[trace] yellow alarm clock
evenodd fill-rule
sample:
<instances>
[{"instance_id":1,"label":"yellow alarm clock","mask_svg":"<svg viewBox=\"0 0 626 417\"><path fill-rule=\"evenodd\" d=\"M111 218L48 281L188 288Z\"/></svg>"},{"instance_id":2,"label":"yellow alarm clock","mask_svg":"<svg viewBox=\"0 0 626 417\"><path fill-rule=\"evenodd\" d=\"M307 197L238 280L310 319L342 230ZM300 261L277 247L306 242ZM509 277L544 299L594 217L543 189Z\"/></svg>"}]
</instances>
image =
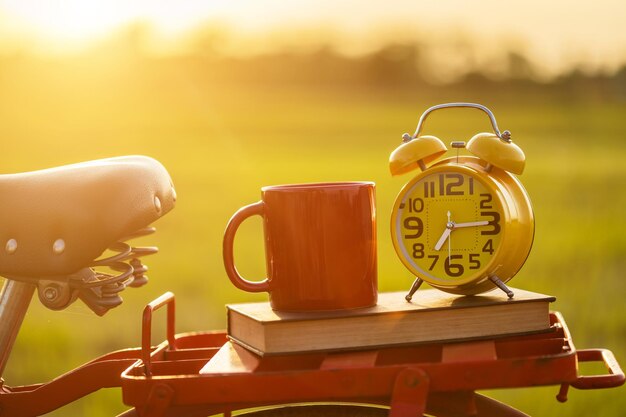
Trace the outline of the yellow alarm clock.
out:
<instances>
[{"instance_id":1,"label":"yellow alarm clock","mask_svg":"<svg viewBox=\"0 0 626 417\"><path fill-rule=\"evenodd\" d=\"M414 135L403 134L403 142L390 156L390 170L393 175L400 175L416 169L422 171L403 187L395 201L391 218L391 233L394 247L401 261L417 278L406 298L408 302L424 281L441 290L456 294L474 295L499 287L511 298L515 295L505 284L520 270L530 252L534 235L534 218L530 200L524 188L514 174L522 174L525 163L525 154L513 141L509 131L500 132L493 114L487 107L473 103L446 103L429 108L422 114ZM489 116L494 132L477 134L467 142L452 142L451 146L457 149L456 155L435 162L448 151L443 142L434 136L420 135L424 122L429 114L437 109L467 107L482 110ZM460 148L466 148L473 156L458 154Z\"/></svg>"}]
</instances>

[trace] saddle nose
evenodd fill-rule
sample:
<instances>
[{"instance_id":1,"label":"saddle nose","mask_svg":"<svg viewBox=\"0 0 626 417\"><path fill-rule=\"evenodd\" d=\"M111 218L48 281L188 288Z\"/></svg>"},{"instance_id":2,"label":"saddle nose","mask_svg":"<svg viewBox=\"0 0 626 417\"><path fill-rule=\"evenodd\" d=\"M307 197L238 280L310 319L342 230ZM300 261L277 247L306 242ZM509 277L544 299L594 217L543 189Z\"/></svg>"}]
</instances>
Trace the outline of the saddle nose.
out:
<instances>
[{"instance_id":1,"label":"saddle nose","mask_svg":"<svg viewBox=\"0 0 626 417\"><path fill-rule=\"evenodd\" d=\"M172 209L176 200L176 193L170 176L162 164L152 158L144 156L126 156L97 160L31 172L0 175L0 275L4 276L33 278L68 275L85 267L97 258L113 243L147 226Z\"/></svg>"}]
</instances>

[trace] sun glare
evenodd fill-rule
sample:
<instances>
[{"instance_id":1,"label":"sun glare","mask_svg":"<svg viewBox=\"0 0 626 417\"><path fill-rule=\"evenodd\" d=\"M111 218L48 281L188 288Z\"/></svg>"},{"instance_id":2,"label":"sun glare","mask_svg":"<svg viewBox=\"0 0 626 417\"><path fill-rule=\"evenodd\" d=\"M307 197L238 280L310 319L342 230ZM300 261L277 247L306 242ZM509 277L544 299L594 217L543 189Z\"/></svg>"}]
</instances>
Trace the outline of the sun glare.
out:
<instances>
[{"instance_id":1,"label":"sun glare","mask_svg":"<svg viewBox=\"0 0 626 417\"><path fill-rule=\"evenodd\" d=\"M81 43L90 41L95 37L101 36L121 25L128 23L133 17L128 11L105 2L96 1L90 2L73 1L59 2L39 2L35 4L28 2L12 1L3 3L3 10L14 22L14 26L21 27L23 32L34 34L37 38L44 39L49 42L60 42Z\"/></svg>"},{"instance_id":2,"label":"sun glare","mask_svg":"<svg viewBox=\"0 0 626 417\"><path fill-rule=\"evenodd\" d=\"M421 42L465 43L476 60L490 60L492 56L513 46L527 54L537 67L549 73L558 73L574 66L595 70L616 71L626 60L626 32L620 29L625 7L622 0L600 0L602 7L592 4L575 5L567 0L548 2L541 0L508 3L497 0L483 0L468 3L461 0L449 0L428 3L398 0L391 6L388 1L373 0L365 5L357 0L192 0L179 1L155 0L0 0L0 45L2 50L27 50L45 54L72 52L88 46L95 41L109 37L117 30L134 23L144 24L151 30L147 49L157 54L184 49L186 36L201 28L224 28L228 35L220 47L230 54L246 54L285 49L306 50L330 43L340 52L356 55L363 51L368 52L388 43ZM437 49L433 54L442 56L442 51ZM461 67L465 64L456 59Z\"/></svg>"},{"instance_id":3,"label":"sun glare","mask_svg":"<svg viewBox=\"0 0 626 417\"><path fill-rule=\"evenodd\" d=\"M142 1L96 0L86 1L76 0L54 1L0 1L0 16L23 37L31 38L46 48L57 50L73 49L82 46L100 38L108 36L111 32L135 22L146 23L162 34L175 36L189 30L207 20L213 18L224 17L226 11L235 9L226 2L206 1L208 2L192 1L180 2L173 8L171 3L156 1Z\"/></svg>"}]
</instances>

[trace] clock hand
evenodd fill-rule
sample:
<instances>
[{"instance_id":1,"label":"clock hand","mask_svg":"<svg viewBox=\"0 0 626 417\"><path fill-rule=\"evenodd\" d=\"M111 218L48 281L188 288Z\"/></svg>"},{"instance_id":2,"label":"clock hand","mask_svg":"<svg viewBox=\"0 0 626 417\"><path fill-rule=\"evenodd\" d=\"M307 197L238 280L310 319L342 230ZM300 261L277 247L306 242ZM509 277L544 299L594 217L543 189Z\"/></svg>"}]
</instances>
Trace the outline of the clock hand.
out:
<instances>
[{"instance_id":1,"label":"clock hand","mask_svg":"<svg viewBox=\"0 0 626 417\"><path fill-rule=\"evenodd\" d=\"M451 232L452 232L454 223L450 220L450 218L451 214L449 210L447 213L448 221L446 224L446 228L443 233L439 240L437 242L434 248L436 251L440 250L443 245L448 237L449 237Z\"/></svg>"},{"instance_id":2,"label":"clock hand","mask_svg":"<svg viewBox=\"0 0 626 417\"><path fill-rule=\"evenodd\" d=\"M468 227L479 226L484 226L489 224L489 221L475 221L475 222L455 223L453 227L453 229Z\"/></svg>"},{"instance_id":3,"label":"clock hand","mask_svg":"<svg viewBox=\"0 0 626 417\"><path fill-rule=\"evenodd\" d=\"M451 235L448 239L448 260L450 263L451 257ZM450 230L452 230L451 228Z\"/></svg>"},{"instance_id":4,"label":"clock hand","mask_svg":"<svg viewBox=\"0 0 626 417\"><path fill-rule=\"evenodd\" d=\"M442 235L435 245L434 249L438 251L442 247L446 240L450 235L452 231L458 228L472 227L477 226L484 226L490 223L487 221L480 221L460 223L456 223L449 221ZM449 250L450 253L450 247Z\"/></svg>"},{"instance_id":5,"label":"clock hand","mask_svg":"<svg viewBox=\"0 0 626 417\"><path fill-rule=\"evenodd\" d=\"M447 215L448 221L447 226L450 230L452 232L454 226L454 222L451 219L451 213L448 209ZM449 236L448 239L448 261L452 260L451 259L451 236Z\"/></svg>"},{"instance_id":6,"label":"clock hand","mask_svg":"<svg viewBox=\"0 0 626 417\"><path fill-rule=\"evenodd\" d=\"M443 233L439 240L437 242L434 248L437 251L439 251L449 236L452 230L451 228L446 227L446 228Z\"/></svg>"}]
</instances>

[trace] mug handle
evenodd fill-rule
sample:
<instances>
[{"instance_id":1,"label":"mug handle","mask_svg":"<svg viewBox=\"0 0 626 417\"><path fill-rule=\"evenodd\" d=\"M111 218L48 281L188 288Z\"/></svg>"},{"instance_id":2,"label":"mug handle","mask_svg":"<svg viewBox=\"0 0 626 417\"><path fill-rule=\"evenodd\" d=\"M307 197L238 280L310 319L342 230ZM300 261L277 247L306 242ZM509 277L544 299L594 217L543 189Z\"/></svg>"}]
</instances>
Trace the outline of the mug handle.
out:
<instances>
[{"instance_id":1,"label":"mug handle","mask_svg":"<svg viewBox=\"0 0 626 417\"><path fill-rule=\"evenodd\" d=\"M227 275L233 284L239 289L250 292L264 292L269 291L269 282L267 278L258 282L248 281L239 274L234 264L234 258L233 254L234 240L235 235L241 223L250 216L257 215L264 216L264 206L262 201L242 207L233 215L229 221L224 234L223 245L223 260Z\"/></svg>"}]
</instances>

